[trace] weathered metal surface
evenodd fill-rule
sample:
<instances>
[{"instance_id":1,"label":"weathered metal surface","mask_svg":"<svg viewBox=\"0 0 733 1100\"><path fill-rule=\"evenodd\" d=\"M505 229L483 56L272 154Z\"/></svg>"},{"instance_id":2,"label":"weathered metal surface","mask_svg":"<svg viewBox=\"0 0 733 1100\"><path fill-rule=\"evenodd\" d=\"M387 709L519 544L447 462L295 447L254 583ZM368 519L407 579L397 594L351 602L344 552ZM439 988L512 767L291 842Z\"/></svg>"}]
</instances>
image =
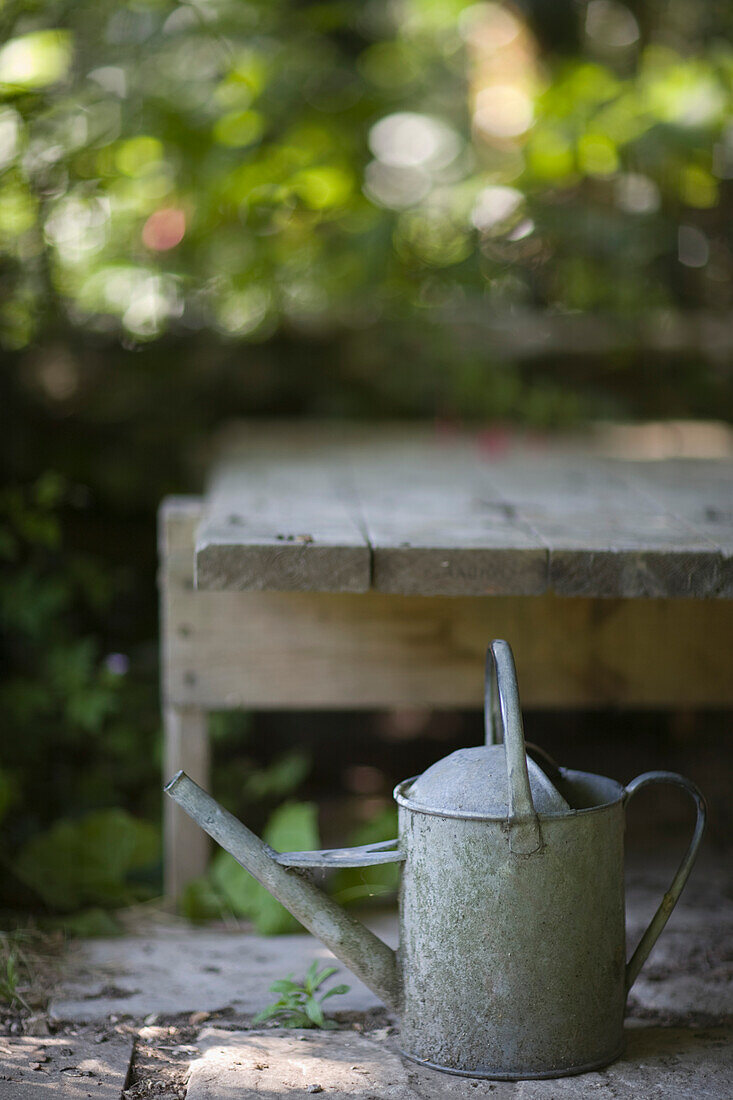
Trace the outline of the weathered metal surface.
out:
<instances>
[{"instance_id":1,"label":"weathered metal surface","mask_svg":"<svg viewBox=\"0 0 733 1100\"><path fill-rule=\"evenodd\" d=\"M505 821L469 821L426 815L401 803L399 836L409 855L403 869L400 902L400 951L404 981L400 1046L406 1054L454 1072L501 1078L554 1076L610 1061L621 1051L624 1002L623 789L617 787L615 803L588 813L542 819L542 848L528 855L518 855L510 849Z\"/></svg>"},{"instance_id":2,"label":"weathered metal surface","mask_svg":"<svg viewBox=\"0 0 733 1100\"><path fill-rule=\"evenodd\" d=\"M507 774L506 757L503 745L485 745L459 749L436 763L414 780L410 790L410 801L427 812L455 817L480 818L491 817L505 819L510 817L510 788ZM527 767L532 800L538 814L567 813L570 807L536 762L528 758Z\"/></svg>"},{"instance_id":3,"label":"weathered metal surface","mask_svg":"<svg viewBox=\"0 0 733 1100\"><path fill-rule=\"evenodd\" d=\"M394 839L378 843L344 848L294 852L276 853L276 861L283 866L291 867L312 868L359 867L404 861L405 854L398 847L398 841Z\"/></svg>"},{"instance_id":4,"label":"weathered metal surface","mask_svg":"<svg viewBox=\"0 0 733 1100\"><path fill-rule=\"evenodd\" d=\"M704 831L706 819L706 807L705 800L696 786L688 780L676 773L661 771L655 771L639 775L625 787L624 797L626 801L642 788L657 783L682 787L691 797L696 804L696 820L692 839L669 888L635 950L627 966L626 973L626 983L627 991L631 989L654 944L668 921L692 869Z\"/></svg>"},{"instance_id":5,"label":"weathered metal surface","mask_svg":"<svg viewBox=\"0 0 733 1100\"><path fill-rule=\"evenodd\" d=\"M705 820L704 800L692 783L673 773L659 772L641 775L625 788L611 779L548 765L553 781L526 753L513 657L507 642L494 641L487 655L485 691L487 747L457 753L394 790L400 809L399 840L359 849L277 855L182 774L165 789L221 844L386 1002L401 1011L403 1052L415 1061L452 1073L509 1080L574 1074L605 1065L622 1052L625 997L681 893L701 841ZM672 884L627 967L625 960L623 842L625 801L638 790L656 781L682 786L698 805L694 835ZM389 859L404 862L400 893L400 946L397 955L314 886L299 877L294 867L365 864Z\"/></svg>"}]
</instances>

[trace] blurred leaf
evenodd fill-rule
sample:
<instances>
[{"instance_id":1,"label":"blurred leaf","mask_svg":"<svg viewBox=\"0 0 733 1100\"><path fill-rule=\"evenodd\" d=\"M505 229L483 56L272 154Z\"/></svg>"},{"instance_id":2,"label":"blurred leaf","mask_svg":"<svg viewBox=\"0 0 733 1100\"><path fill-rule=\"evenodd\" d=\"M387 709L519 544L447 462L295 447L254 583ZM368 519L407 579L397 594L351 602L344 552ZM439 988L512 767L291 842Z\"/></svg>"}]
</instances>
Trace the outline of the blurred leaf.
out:
<instances>
[{"instance_id":1,"label":"blurred leaf","mask_svg":"<svg viewBox=\"0 0 733 1100\"><path fill-rule=\"evenodd\" d=\"M124 930L121 925L109 911L97 907L93 907L61 918L54 921L53 926L62 930L66 936L84 938L120 936Z\"/></svg>"},{"instance_id":2,"label":"blurred leaf","mask_svg":"<svg viewBox=\"0 0 733 1100\"><path fill-rule=\"evenodd\" d=\"M179 900L179 908L181 913L190 920L198 922L221 919L226 909L226 904L221 894L214 887L208 877L199 877L186 884Z\"/></svg>"},{"instance_id":3,"label":"blurred leaf","mask_svg":"<svg viewBox=\"0 0 733 1100\"><path fill-rule=\"evenodd\" d=\"M214 139L222 145L237 148L248 146L259 140L264 130L264 120L259 112L252 110L229 112L216 121L213 132Z\"/></svg>"},{"instance_id":4,"label":"blurred leaf","mask_svg":"<svg viewBox=\"0 0 733 1100\"><path fill-rule=\"evenodd\" d=\"M122 810L107 810L91 814L80 820L59 822L46 832L35 837L23 846L13 864L13 869L20 879L33 889L47 906L64 911L70 911L89 905L115 906L125 904L140 896L140 890L130 883L130 873L146 868L160 857L158 832L148 823L136 820Z\"/></svg>"},{"instance_id":5,"label":"blurred leaf","mask_svg":"<svg viewBox=\"0 0 733 1100\"><path fill-rule=\"evenodd\" d=\"M68 586L61 577L40 576L35 569L22 567L13 571L12 577L0 578L0 620L5 630L18 632L31 638L39 638L70 603L70 594Z\"/></svg>"},{"instance_id":6,"label":"blurred leaf","mask_svg":"<svg viewBox=\"0 0 733 1100\"><path fill-rule=\"evenodd\" d=\"M213 860L210 874L212 883L235 915L249 917L261 934L276 934L296 930L299 926L294 917L266 890L226 852L218 851ZM311 849L319 846L316 807L310 803L285 803L270 817L263 834L263 839L276 850L283 851Z\"/></svg>"},{"instance_id":7,"label":"blurred leaf","mask_svg":"<svg viewBox=\"0 0 733 1100\"><path fill-rule=\"evenodd\" d=\"M330 977L337 972L338 968L336 967L326 967L318 974L314 974L309 983L311 990L315 991Z\"/></svg>"},{"instance_id":8,"label":"blurred leaf","mask_svg":"<svg viewBox=\"0 0 733 1100\"><path fill-rule=\"evenodd\" d=\"M287 993L296 990L298 987L296 983L288 979L274 981L269 987L269 991L274 992Z\"/></svg>"},{"instance_id":9,"label":"blurred leaf","mask_svg":"<svg viewBox=\"0 0 733 1100\"><path fill-rule=\"evenodd\" d=\"M324 1015L321 1006L315 998L309 997L305 1003L305 1011L309 1019L318 1027L323 1027L324 1023Z\"/></svg>"},{"instance_id":10,"label":"blurred leaf","mask_svg":"<svg viewBox=\"0 0 733 1100\"><path fill-rule=\"evenodd\" d=\"M321 998L321 1003L331 996L344 994L348 992L350 988L348 985L340 984L334 987L333 987L324 993Z\"/></svg>"},{"instance_id":11,"label":"blurred leaf","mask_svg":"<svg viewBox=\"0 0 733 1100\"><path fill-rule=\"evenodd\" d=\"M380 864L358 868L343 868L335 874L331 883L331 891L336 900L342 903L359 902L370 899L378 899L395 894L399 884L401 869L399 862L392 864ZM347 842L348 846L358 846L377 843L395 838L398 834L398 816L396 806L390 805L354 830L349 836Z\"/></svg>"},{"instance_id":12,"label":"blurred leaf","mask_svg":"<svg viewBox=\"0 0 733 1100\"><path fill-rule=\"evenodd\" d=\"M13 804L17 799L19 794L18 790L17 783L9 773L0 767L0 824Z\"/></svg>"},{"instance_id":13,"label":"blurred leaf","mask_svg":"<svg viewBox=\"0 0 733 1100\"><path fill-rule=\"evenodd\" d=\"M281 798L295 790L309 773L311 765L309 757L300 750L295 749L277 758L269 765L247 773L244 785L243 796L247 799Z\"/></svg>"}]
</instances>

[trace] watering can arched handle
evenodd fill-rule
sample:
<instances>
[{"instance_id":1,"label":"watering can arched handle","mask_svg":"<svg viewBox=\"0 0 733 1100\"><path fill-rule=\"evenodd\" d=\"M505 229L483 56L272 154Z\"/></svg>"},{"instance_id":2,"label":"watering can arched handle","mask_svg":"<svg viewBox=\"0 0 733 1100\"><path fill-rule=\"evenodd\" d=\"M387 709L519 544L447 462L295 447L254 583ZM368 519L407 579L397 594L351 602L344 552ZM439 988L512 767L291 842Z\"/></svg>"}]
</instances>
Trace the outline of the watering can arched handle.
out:
<instances>
[{"instance_id":1,"label":"watering can arched handle","mask_svg":"<svg viewBox=\"0 0 733 1100\"><path fill-rule=\"evenodd\" d=\"M503 640L494 640L487 649L485 672L485 705L484 709L486 745L499 744L503 738L505 748L510 806L509 825L509 840L511 852L520 855L529 855L543 847L540 826L533 802L528 772L526 751L515 664L510 644Z\"/></svg>"},{"instance_id":2,"label":"watering can arched handle","mask_svg":"<svg viewBox=\"0 0 733 1100\"><path fill-rule=\"evenodd\" d=\"M697 813L692 839L669 888L626 966L626 992L629 992L660 934L664 928L678 900L693 866L704 832L707 814L705 799L695 784L677 773L662 771L654 771L640 774L625 787L624 804L639 790L654 783L668 784L680 787L686 791L696 804Z\"/></svg>"}]
</instances>

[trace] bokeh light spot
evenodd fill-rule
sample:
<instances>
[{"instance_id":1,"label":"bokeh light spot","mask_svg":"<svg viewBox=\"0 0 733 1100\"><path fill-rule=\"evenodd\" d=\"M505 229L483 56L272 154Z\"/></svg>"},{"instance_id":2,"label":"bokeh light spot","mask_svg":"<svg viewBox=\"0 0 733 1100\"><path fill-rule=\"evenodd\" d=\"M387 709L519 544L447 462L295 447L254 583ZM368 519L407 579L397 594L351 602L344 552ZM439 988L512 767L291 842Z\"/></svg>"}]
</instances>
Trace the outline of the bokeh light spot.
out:
<instances>
[{"instance_id":1,"label":"bokeh light spot","mask_svg":"<svg viewBox=\"0 0 733 1100\"><path fill-rule=\"evenodd\" d=\"M639 173L625 173L619 177L616 183L616 203L619 208L627 213L636 214L645 214L654 212L660 208L660 194L658 186L651 178Z\"/></svg>"},{"instance_id":2,"label":"bokeh light spot","mask_svg":"<svg viewBox=\"0 0 733 1100\"><path fill-rule=\"evenodd\" d=\"M439 168L447 166L455 159L461 148L460 138L452 128L440 120L427 115L409 112L399 112L383 118L372 127L369 134L369 147L377 159L387 165L398 167L412 167Z\"/></svg>"},{"instance_id":3,"label":"bokeh light spot","mask_svg":"<svg viewBox=\"0 0 733 1100\"><path fill-rule=\"evenodd\" d=\"M619 164L616 148L609 138L602 134L591 133L582 135L578 142L577 152L579 168L587 175L602 177L613 175L617 171Z\"/></svg>"},{"instance_id":4,"label":"bokeh light spot","mask_svg":"<svg viewBox=\"0 0 733 1100\"><path fill-rule=\"evenodd\" d=\"M594 44L604 49L626 49L636 44L640 36L639 26L635 17L627 7L616 0L590 0L587 7L585 30L588 36L594 40Z\"/></svg>"},{"instance_id":5,"label":"bokeh light spot","mask_svg":"<svg viewBox=\"0 0 733 1100\"><path fill-rule=\"evenodd\" d=\"M678 228L678 258L680 263L690 268L701 268L707 264L710 256L710 249L708 240L705 234L695 226L683 225Z\"/></svg>"},{"instance_id":6,"label":"bokeh light spot","mask_svg":"<svg viewBox=\"0 0 733 1100\"><path fill-rule=\"evenodd\" d=\"M681 169L679 179L679 193L683 201L690 206L702 209L713 208L718 202L718 184L712 174L698 165L688 164Z\"/></svg>"},{"instance_id":7,"label":"bokeh light spot","mask_svg":"<svg viewBox=\"0 0 733 1100\"><path fill-rule=\"evenodd\" d=\"M259 141L264 131L264 120L259 112L252 110L230 112L221 117L214 125L213 134L215 141L223 145L235 148L245 147Z\"/></svg>"},{"instance_id":8,"label":"bokeh light spot","mask_svg":"<svg viewBox=\"0 0 733 1100\"><path fill-rule=\"evenodd\" d=\"M159 140L151 136L143 135L122 142L118 147L115 154L115 164L119 171L128 176L135 177L156 168L163 159L163 146Z\"/></svg>"},{"instance_id":9,"label":"bokeh light spot","mask_svg":"<svg viewBox=\"0 0 733 1100\"><path fill-rule=\"evenodd\" d=\"M483 89L477 94L474 115L474 123L480 133L490 138L508 139L519 137L527 132L533 124L534 116L533 102L529 95L520 88L507 84L497 84Z\"/></svg>"},{"instance_id":10,"label":"bokeh light spot","mask_svg":"<svg viewBox=\"0 0 733 1100\"><path fill-rule=\"evenodd\" d=\"M145 246L155 251L164 251L174 248L182 241L185 234L186 222L184 211L178 208L171 207L160 209L151 214L143 226L142 239Z\"/></svg>"},{"instance_id":11,"label":"bokeh light spot","mask_svg":"<svg viewBox=\"0 0 733 1100\"><path fill-rule=\"evenodd\" d=\"M483 232L506 229L515 223L515 216L523 204L524 198L521 192L512 187L496 185L485 188L478 195L471 214L471 221L475 228Z\"/></svg>"},{"instance_id":12,"label":"bokeh light spot","mask_svg":"<svg viewBox=\"0 0 733 1100\"><path fill-rule=\"evenodd\" d=\"M10 40L0 50L0 85L7 85L10 89L25 90L39 89L56 83L65 76L70 66L72 51L72 40L69 32L60 30L44 30L30 33Z\"/></svg>"}]
</instances>

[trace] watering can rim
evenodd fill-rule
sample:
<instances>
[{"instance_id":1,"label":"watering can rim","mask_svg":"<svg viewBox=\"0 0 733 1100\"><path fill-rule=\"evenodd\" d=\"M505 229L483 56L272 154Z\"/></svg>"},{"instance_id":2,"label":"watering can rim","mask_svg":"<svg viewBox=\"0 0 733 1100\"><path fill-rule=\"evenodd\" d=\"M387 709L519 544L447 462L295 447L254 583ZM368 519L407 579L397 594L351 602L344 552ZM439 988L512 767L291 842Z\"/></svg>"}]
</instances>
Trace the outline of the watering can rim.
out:
<instances>
[{"instance_id":1,"label":"watering can rim","mask_svg":"<svg viewBox=\"0 0 733 1100\"><path fill-rule=\"evenodd\" d=\"M536 816L541 821L550 821L571 818L601 812L626 801L627 794L624 785L609 777L594 773L560 767L559 771L563 779L572 780L583 778L601 780L612 787L614 791L614 797L589 807L560 809L552 812L538 812ZM413 812L443 818L492 822L503 822L507 820L507 813L487 813L449 809L428 805L412 800L409 796L411 785L422 776L416 775L402 781L393 789L393 797L399 805Z\"/></svg>"}]
</instances>

